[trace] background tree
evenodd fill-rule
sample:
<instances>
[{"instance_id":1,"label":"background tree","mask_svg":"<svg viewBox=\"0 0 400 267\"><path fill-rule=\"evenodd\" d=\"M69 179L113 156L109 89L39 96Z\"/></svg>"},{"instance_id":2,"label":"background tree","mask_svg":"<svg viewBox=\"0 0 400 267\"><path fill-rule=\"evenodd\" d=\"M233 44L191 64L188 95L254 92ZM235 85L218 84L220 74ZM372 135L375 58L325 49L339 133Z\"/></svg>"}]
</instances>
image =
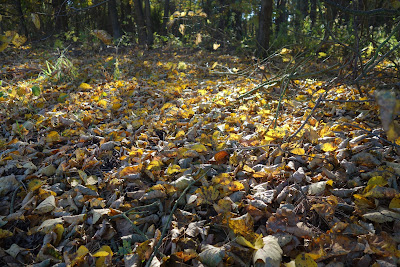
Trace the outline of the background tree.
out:
<instances>
[{"instance_id":1,"label":"background tree","mask_svg":"<svg viewBox=\"0 0 400 267\"><path fill-rule=\"evenodd\" d=\"M259 17L259 22L258 39L257 37L258 43L258 56L262 56L266 55L267 51L269 48L270 36L271 32L272 20L273 0L262 0L261 3L261 7Z\"/></svg>"},{"instance_id":2,"label":"background tree","mask_svg":"<svg viewBox=\"0 0 400 267\"><path fill-rule=\"evenodd\" d=\"M111 22L113 34L114 39L117 39L121 37L121 32L119 23L118 19L118 15L117 8L116 0L109 0L108 3L108 9L109 17Z\"/></svg>"}]
</instances>

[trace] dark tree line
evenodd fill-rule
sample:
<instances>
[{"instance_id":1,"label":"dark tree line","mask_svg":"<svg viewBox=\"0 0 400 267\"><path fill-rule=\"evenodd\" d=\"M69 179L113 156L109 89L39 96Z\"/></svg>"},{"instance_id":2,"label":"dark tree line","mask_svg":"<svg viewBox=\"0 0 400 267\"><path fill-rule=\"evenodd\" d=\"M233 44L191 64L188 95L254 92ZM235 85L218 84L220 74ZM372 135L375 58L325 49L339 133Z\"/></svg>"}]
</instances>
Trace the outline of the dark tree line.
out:
<instances>
[{"instance_id":1,"label":"dark tree line","mask_svg":"<svg viewBox=\"0 0 400 267\"><path fill-rule=\"evenodd\" d=\"M267 55L270 48L278 48L287 45L296 45L306 47L314 46L316 50L325 50L333 44L340 44L344 50L350 51L371 45L376 49L379 45L378 40L392 33L399 21L398 6L392 5L390 1L374 0L370 1L360 0L347 1L320 0L252 0L248 1L232 0L65 0L18 0L12 1L2 0L0 7L0 32L15 31L28 37L29 41L38 41L73 31L77 36L95 29L107 30L116 40L124 35L130 37L133 43L143 46L152 47L159 36L174 36L188 43L193 42L198 33L202 34L204 42L200 45L211 47L213 43L218 43L227 49L254 49L261 56ZM400 33L396 32L391 41L400 39ZM34 18L40 20L40 28L35 27Z\"/></svg>"}]
</instances>

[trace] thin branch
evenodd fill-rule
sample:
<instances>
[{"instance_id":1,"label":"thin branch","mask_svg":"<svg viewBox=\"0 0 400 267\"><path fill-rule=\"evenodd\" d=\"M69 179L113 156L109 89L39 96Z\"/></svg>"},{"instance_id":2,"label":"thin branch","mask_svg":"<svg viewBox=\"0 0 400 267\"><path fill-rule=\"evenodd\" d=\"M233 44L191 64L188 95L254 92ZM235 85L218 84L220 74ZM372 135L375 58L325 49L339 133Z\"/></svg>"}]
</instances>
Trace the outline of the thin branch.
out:
<instances>
[{"instance_id":1,"label":"thin branch","mask_svg":"<svg viewBox=\"0 0 400 267\"><path fill-rule=\"evenodd\" d=\"M325 97L327 93L326 91L325 93L321 93L317 101L316 102L315 106L313 108L310 113L304 121L302 125L297 129L295 133L290 136L287 140L287 142L294 137L303 129L305 125L314 113L316 109L320 103L323 96Z\"/></svg>"},{"instance_id":2,"label":"thin branch","mask_svg":"<svg viewBox=\"0 0 400 267\"><path fill-rule=\"evenodd\" d=\"M350 102L354 103L369 102L375 102L375 99L358 100L343 100L327 99L323 99L320 101L325 102L336 102L345 103Z\"/></svg>"}]
</instances>

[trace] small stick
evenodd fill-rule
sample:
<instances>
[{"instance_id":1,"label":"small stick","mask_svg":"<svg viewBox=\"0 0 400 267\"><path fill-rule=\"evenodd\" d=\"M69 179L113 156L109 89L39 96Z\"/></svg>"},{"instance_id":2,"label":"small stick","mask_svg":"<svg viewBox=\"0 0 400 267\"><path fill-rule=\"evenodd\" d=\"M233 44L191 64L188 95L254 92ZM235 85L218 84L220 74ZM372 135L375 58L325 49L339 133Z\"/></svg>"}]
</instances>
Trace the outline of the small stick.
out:
<instances>
[{"instance_id":1,"label":"small stick","mask_svg":"<svg viewBox=\"0 0 400 267\"><path fill-rule=\"evenodd\" d=\"M352 102L358 103L359 102L375 102L375 99L358 100L339 100L327 99L323 99L320 101L329 102L339 102L343 103Z\"/></svg>"},{"instance_id":2,"label":"small stick","mask_svg":"<svg viewBox=\"0 0 400 267\"><path fill-rule=\"evenodd\" d=\"M297 135L303 128L315 111L321 101L323 96L326 96L327 92L325 92L320 95L315 105L312 110L303 123L296 131L295 133L290 136L287 140L288 141Z\"/></svg>"}]
</instances>

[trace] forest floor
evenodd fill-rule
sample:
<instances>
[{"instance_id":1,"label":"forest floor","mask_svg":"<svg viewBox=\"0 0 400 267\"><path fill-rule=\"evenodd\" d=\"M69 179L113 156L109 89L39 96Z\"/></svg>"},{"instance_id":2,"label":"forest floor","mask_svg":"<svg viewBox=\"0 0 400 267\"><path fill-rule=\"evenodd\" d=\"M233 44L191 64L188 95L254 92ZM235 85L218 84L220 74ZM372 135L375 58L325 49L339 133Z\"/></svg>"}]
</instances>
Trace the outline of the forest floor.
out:
<instances>
[{"instance_id":1,"label":"forest floor","mask_svg":"<svg viewBox=\"0 0 400 267\"><path fill-rule=\"evenodd\" d=\"M328 72L315 76L267 83L285 64L279 61L256 64L255 60L199 50L170 48L148 51L135 49L112 53L90 53L74 50L59 54L42 50L7 50L2 56L0 97L0 264L4 266L50 266L57 263L61 266L250 266L340 266L395 266L400 264L400 193L398 183L400 172L400 140L396 132L398 120L395 93L390 91L377 94L374 82L362 83L363 98L349 77L333 81ZM312 62L298 72L317 72L329 68L326 63ZM375 81L393 82L389 74L377 68ZM263 82L267 82L257 90L250 91Z\"/></svg>"}]
</instances>

